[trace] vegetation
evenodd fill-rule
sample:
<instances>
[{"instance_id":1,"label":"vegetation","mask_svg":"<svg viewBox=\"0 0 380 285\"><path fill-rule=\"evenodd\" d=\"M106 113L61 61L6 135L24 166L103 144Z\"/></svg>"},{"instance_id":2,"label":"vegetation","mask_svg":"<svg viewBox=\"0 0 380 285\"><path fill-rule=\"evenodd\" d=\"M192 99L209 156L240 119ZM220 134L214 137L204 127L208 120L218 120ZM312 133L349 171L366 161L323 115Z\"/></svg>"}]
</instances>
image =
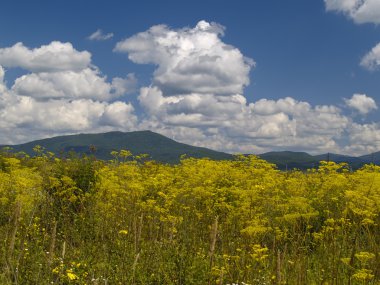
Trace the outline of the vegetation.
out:
<instances>
[{"instance_id":1,"label":"vegetation","mask_svg":"<svg viewBox=\"0 0 380 285\"><path fill-rule=\"evenodd\" d=\"M368 165L352 173L345 163L321 162L320 167L306 172L296 171L280 172L271 164L254 156L238 156L235 160L217 161L206 159L183 158L179 165L166 165L140 157L132 157L129 151L112 152L114 159L107 162L97 160L93 157L77 157L59 158L37 146L36 156L31 158L24 154L13 154L4 149L0 156L0 261L0 284L353 284L380 284L380 166Z\"/></svg>"},{"instance_id":2,"label":"vegetation","mask_svg":"<svg viewBox=\"0 0 380 285\"><path fill-rule=\"evenodd\" d=\"M136 155L143 154L147 154L149 158L162 163L178 164L183 156L198 158L209 158L215 160L233 160L234 156L228 153L220 152L205 148L193 146L177 142L162 135L149 131L121 132L114 131L105 133L93 134L80 134L54 137L11 146L14 151L19 152L24 152L29 155L34 155L33 149L35 145L40 145L47 151L54 152L57 156L61 156L71 152L75 152L79 155L92 155L101 160L109 160L113 158L110 152L122 149L127 149ZM320 161L324 160L331 161L338 163L345 162L353 169L359 169L365 164L373 163L380 166L380 152L378 152L359 157L354 157L330 153L318 155L312 155L303 152L285 151L261 153L260 158L276 165L279 170L286 170L295 168L304 170L317 167Z\"/></svg>"},{"instance_id":3,"label":"vegetation","mask_svg":"<svg viewBox=\"0 0 380 285\"><path fill-rule=\"evenodd\" d=\"M303 152L283 151L278 152L271 152L260 154L260 158L261 158L271 163L275 163L277 167L282 170L286 170L295 168L303 170L310 169L318 166L320 161L332 161L336 163L348 163L350 168L355 170L360 168L367 164L374 163L372 164L380 165L380 152L372 153L373 154L358 157L329 153L317 155L311 155L307 153Z\"/></svg>"},{"instance_id":4,"label":"vegetation","mask_svg":"<svg viewBox=\"0 0 380 285\"><path fill-rule=\"evenodd\" d=\"M29 142L24 144L11 146L15 151L22 151L30 155L34 155L33 149L35 145L39 145L43 147L48 151L54 152L58 156L62 153L67 153L73 151L79 154L94 155L99 159L106 160L112 159L111 152L123 149L128 149L136 155L141 154L147 154L152 160L168 163L179 163L181 156L185 154L190 157L201 158L208 157L215 160L231 159L234 157L230 154L220 152L205 148L192 146L177 142L162 135L149 131L121 132L114 131L105 133L93 134L81 134L55 137Z\"/></svg>"}]
</instances>

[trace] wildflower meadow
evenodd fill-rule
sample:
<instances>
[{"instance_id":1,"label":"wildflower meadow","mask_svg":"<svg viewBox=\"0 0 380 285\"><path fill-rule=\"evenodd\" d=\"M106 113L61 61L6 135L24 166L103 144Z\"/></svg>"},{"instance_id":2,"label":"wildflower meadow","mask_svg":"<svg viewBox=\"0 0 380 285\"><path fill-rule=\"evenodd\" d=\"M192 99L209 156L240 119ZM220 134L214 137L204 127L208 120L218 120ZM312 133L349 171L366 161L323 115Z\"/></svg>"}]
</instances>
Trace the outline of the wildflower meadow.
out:
<instances>
[{"instance_id":1,"label":"wildflower meadow","mask_svg":"<svg viewBox=\"0 0 380 285\"><path fill-rule=\"evenodd\" d=\"M254 156L236 156L234 160L217 161L184 157L178 165L161 164L142 156L133 157L129 151L113 152L114 160L101 161L91 157L66 156L58 157L37 147L36 156L30 157L21 153L15 154L5 149L0 153L0 284L248 284L380 284L380 166L368 165L354 172L344 163L321 162L318 168L302 171L279 171L271 164Z\"/></svg>"}]
</instances>

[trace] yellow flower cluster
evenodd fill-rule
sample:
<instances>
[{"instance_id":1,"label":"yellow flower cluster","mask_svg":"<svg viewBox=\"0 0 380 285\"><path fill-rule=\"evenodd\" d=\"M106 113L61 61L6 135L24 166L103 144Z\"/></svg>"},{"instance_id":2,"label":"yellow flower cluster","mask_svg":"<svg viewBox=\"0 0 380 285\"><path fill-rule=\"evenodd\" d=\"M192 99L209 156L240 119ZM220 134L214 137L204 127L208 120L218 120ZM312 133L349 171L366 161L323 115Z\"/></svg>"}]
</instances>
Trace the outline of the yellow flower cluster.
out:
<instances>
[{"instance_id":1,"label":"yellow flower cluster","mask_svg":"<svg viewBox=\"0 0 380 285\"><path fill-rule=\"evenodd\" d=\"M0 284L39 284L49 283L64 284L289 284L376 284L380 282L380 166L368 165L352 173L347 165L321 161L319 168L304 172L296 170L281 172L272 165L254 156L238 156L232 161L185 158L177 165L168 165L133 157L129 151L113 152L115 159L109 162L99 161L90 157L56 157L50 153L45 154L42 149L36 148L38 156L31 158L22 154L0 153L0 238L3 242L0 257L4 271L0 276Z\"/></svg>"}]
</instances>

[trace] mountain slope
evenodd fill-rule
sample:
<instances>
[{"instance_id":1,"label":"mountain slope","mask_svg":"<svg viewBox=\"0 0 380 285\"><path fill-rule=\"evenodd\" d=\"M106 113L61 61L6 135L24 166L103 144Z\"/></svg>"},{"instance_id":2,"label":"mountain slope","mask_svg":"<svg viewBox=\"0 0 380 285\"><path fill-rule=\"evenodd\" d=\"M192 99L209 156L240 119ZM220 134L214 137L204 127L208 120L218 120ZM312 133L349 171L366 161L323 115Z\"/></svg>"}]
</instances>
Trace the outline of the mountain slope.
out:
<instances>
[{"instance_id":1,"label":"mountain slope","mask_svg":"<svg viewBox=\"0 0 380 285\"><path fill-rule=\"evenodd\" d=\"M96 150L93 154L100 159L107 160L112 159L111 152L115 150L118 151L123 149L131 151L133 155L146 154L152 159L165 163L178 163L181 156L185 154L189 157L200 158L207 157L216 160L226 160L233 159L233 155L205 148L197 147L177 142L162 135L149 131L137 131L135 132L112 132L96 134L81 134L55 137L46 139L38 140L23 144L10 146L14 152L24 151L30 155L35 155L33 149L37 144L43 147L48 151L54 152L58 156L71 151L81 154L91 154L90 146L94 146ZM304 152L282 151L262 153L259 157L271 163L276 164L279 169L283 170L296 168L301 170L317 167L320 160L330 160L338 163L343 162L349 163L352 169L356 169L367 163L374 163L380 166L380 152L358 157L347 156L336 154L323 154L314 156Z\"/></svg>"},{"instance_id":2,"label":"mountain slope","mask_svg":"<svg viewBox=\"0 0 380 285\"><path fill-rule=\"evenodd\" d=\"M296 168L301 169L313 168L318 164L318 160L316 160L313 156L309 154L304 152L282 151L276 152L269 152L259 155L259 157L271 163L276 164L279 169L283 170Z\"/></svg>"},{"instance_id":3,"label":"mountain slope","mask_svg":"<svg viewBox=\"0 0 380 285\"><path fill-rule=\"evenodd\" d=\"M81 134L55 137L46 139L38 140L23 144L11 146L14 151L23 151L31 155L34 154L33 150L34 146L39 145L43 147L48 151L54 152L57 155L71 151L88 154L90 153L90 146L94 146L96 150L94 154L97 158L107 160L112 158L110 153L115 150L118 151L122 149L131 151L133 155L146 154L154 160L166 163L174 163L179 162L181 156L186 154L187 156L199 158L206 157L217 160L228 159L232 159L233 155L225 153L214 151L206 148L196 147L177 142L162 135L149 131L137 131L135 132L112 132L96 134Z\"/></svg>"},{"instance_id":4,"label":"mountain slope","mask_svg":"<svg viewBox=\"0 0 380 285\"><path fill-rule=\"evenodd\" d=\"M378 152L376 152L368 155L360 156L359 158L367 163L371 163L380 164L380 151Z\"/></svg>"},{"instance_id":5,"label":"mountain slope","mask_svg":"<svg viewBox=\"0 0 380 285\"><path fill-rule=\"evenodd\" d=\"M323 154L314 156L314 158L318 160L319 161L323 160L328 161L326 160L337 162L337 163L344 162L352 164L362 163L364 161L360 158L351 156L337 154L331 153L327 153L329 154Z\"/></svg>"},{"instance_id":6,"label":"mountain slope","mask_svg":"<svg viewBox=\"0 0 380 285\"><path fill-rule=\"evenodd\" d=\"M380 166L380 152L375 153L368 155L357 157L350 156L331 153L318 155L314 155L314 156L304 152L281 151L277 152L270 152L259 155L262 159L268 160L268 162L276 164L278 168L282 170L291 169L295 168L305 170L303 169L313 168L318 166L320 161L332 161L338 163L345 162L349 164L352 169L357 169L361 167L367 163L374 163Z\"/></svg>"}]
</instances>

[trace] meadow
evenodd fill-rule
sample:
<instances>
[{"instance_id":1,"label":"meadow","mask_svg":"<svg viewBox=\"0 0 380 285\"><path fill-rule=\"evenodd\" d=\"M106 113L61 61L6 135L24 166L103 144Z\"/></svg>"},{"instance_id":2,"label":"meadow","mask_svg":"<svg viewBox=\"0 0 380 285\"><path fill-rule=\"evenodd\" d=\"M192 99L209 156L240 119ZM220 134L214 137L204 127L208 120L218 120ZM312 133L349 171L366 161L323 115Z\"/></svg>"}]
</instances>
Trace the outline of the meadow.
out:
<instances>
[{"instance_id":1,"label":"meadow","mask_svg":"<svg viewBox=\"0 0 380 285\"><path fill-rule=\"evenodd\" d=\"M143 156L133 157L129 151L113 152L114 160L101 161L91 157L59 157L36 146L36 156L30 157L21 153L15 154L4 148L0 155L0 284L240 284L380 284L380 166L366 165L353 173L345 163L321 162L318 168L305 171L279 171L271 164L254 156L238 156L233 160L217 161L184 157L178 165L163 164L148 160Z\"/></svg>"}]
</instances>

